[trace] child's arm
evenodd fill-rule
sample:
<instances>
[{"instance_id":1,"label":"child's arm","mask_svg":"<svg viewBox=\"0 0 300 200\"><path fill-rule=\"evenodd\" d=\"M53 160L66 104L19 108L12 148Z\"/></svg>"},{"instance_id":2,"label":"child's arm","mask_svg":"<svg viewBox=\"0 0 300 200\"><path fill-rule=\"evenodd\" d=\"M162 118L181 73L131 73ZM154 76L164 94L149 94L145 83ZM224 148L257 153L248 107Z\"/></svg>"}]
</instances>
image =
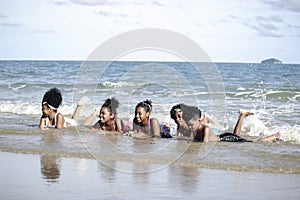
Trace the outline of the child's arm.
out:
<instances>
[{"instance_id":1,"label":"child's arm","mask_svg":"<svg viewBox=\"0 0 300 200\"><path fill-rule=\"evenodd\" d=\"M220 141L220 138L214 134L208 126L206 126L202 129L204 129L204 135L203 142L219 141Z\"/></svg>"},{"instance_id":2,"label":"child's arm","mask_svg":"<svg viewBox=\"0 0 300 200\"><path fill-rule=\"evenodd\" d=\"M124 133L122 129L122 120L120 118L116 118L115 120L116 126L116 130L121 133L123 134Z\"/></svg>"},{"instance_id":3,"label":"child's arm","mask_svg":"<svg viewBox=\"0 0 300 200\"><path fill-rule=\"evenodd\" d=\"M57 114L57 118L56 127L54 128L60 129L64 127L64 123L65 121L64 116L60 113Z\"/></svg>"},{"instance_id":4,"label":"child's arm","mask_svg":"<svg viewBox=\"0 0 300 200\"><path fill-rule=\"evenodd\" d=\"M46 117L45 116L41 116L40 121L39 128L43 129L44 128L46 127Z\"/></svg>"},{"instance_id":5,"label":"child's arm","mask_svg":"<svg viewBox=\"0 0 300 200\"><path fill-rule=\"evenodd\" d=\"M94 120L98 115L99 117L99 111L95 110L96 111L84 120L83 125L90 125Z\"/></svg>"},{"instance_id":6,"label":"child's arm","mask_svg":"<svg viewBox=\"0 0 300 200\"><path fill-rule=\"evenodd\" d=\"M150 122L153 134L153 136L158 137L160 137L160 128L158 120L155 118L151 118Z\"/></svg>"},{"instance_id":7,"label":"child's arm","mask_svg":"<svg viewBox=\"0 0 300 200\"><path fill-rule=\"evenodd\" d=\"M101 128L100 123L100 121L97 121L93 126L91 129L92 130L99 130Z\"/></svg>"},{"instance_id":8,"label":"child's arm","mask_svg":"<svg viewBox=\"0 0 300 200\"><path fill-rule=\"evenodd\" d=\"M202 124L197 131L195 136L193 140L199 142L203 142L205 143L209 141L209 136L210 130L208 126Z\"/></svg>"},{"instance_id":9,"label":"child's arm","mask_svg":"<svg viewBox=\"0 0 300 200\"><path fill-rule=\"evenodd\" d=\"M137 131L137 125L135 121L135 118L133 121L133 126L132 131Z\"/></svg>"},{"instance_id":10,"label":"child's arm","mask_svg":"<svg viewBox=\"0 0 300 200\"><path fill-rule=\"evenodd\" d=\"M203 129L204 136L203 139L204 144L205 143L209 142L209 138L210 130L208 126L205 126Z\"/></svg>"}]
</instances>

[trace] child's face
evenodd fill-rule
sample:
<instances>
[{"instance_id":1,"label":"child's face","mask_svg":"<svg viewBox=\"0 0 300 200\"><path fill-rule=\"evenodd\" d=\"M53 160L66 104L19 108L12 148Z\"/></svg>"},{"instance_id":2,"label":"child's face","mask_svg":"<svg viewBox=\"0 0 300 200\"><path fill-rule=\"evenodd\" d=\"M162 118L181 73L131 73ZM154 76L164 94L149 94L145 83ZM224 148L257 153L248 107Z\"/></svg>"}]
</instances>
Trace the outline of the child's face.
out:
<instances>
[{"instance_id":1,"label":"child's face","mask_svg":"<svg viewBox=\"0 0 300 200\"><path fill-rule=\"evenodd\" d=\"M50 114L51 108L50 108L45 104L43 104L42 107L42 112L44 116L49 116Z\"/></svg>"},{"instance_id":2,"label":"child's face","mask_svg":"<svg viewBox=\"0 0 300 200\"><path fill-rule=\"evenodd\" d=\"M199 127L200 123L199 118L194 117L194 118L188 121L188 123L187 123L189 127L192 131L196 131Z\"/></svg>"},{"instance_id":3,"label":"child's face","mask_svg":"<svg viewBox=\"0 0 300 200\"><path fill-rule=\"evenodd\" d=\"M99 116L101 123L105 123L108 122L114 118L114 114L110 112L108 108L106 107L102 107L100 111L100 112Z\"/></svg>"},{"instance_id":4,"label":"child's face","mask_svg":"<svg viewBox=\"0 0 300 200\"><path fill-rule=\"evenodd\" d=\"M182 114L184 113L180 112L176 112L175 115L175 123L181 126L185 123L185 122L182 117Z\"/></svg>"},{"instance_id":5,"label":"child's face","mask_svg":"<svg viewBox=\"0 0 300 200\"><path fill-rule=\"evenodd\" d=\"M141 123L145 121L146 120L148 120L149 114L149 112L145 112L147 111L142 107L137 107L135 113L135 118L138 123Z\"/></svg>"}]
</instances>

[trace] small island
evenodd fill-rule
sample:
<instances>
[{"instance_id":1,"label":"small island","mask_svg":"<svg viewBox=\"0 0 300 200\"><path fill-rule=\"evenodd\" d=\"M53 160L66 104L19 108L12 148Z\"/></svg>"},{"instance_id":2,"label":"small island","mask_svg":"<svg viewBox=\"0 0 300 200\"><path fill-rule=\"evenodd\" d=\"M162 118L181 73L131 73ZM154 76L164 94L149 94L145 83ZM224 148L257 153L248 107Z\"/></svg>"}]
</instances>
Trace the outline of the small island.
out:
<instances>
[{"instance_id":1,"label":"small island","mask_svg":"<svg viewBox=\"0 0 300 200\"><path fill-rule=\"evenodd\" d=\"M269 58L271 59L268 59L261 61L261 64L282 64L282 61L279 60L274 58Z\"/></svg>"}]
</instances>

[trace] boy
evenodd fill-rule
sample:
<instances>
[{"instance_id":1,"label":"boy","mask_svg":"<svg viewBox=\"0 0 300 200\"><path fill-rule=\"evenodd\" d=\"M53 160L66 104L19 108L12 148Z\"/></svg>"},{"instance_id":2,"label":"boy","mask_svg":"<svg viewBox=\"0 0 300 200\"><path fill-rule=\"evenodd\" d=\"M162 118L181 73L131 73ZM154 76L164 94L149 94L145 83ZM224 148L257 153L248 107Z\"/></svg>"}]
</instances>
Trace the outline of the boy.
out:
<instances>
[{"instance_id":1,"label":"boy","mask_svg":"<svg viewBox=\"0 0 300 200\"><path fill-rule=\"evenodd\" d=\"M195 132L194 141L205 142L215 141L236 142L253 142L253 141L247 140L238 136L240 132L241 127L244 116L252 115L253 113L244 110L240 110L240 115L234 131L234 133L224 133L218 136L217 136L211 131L209 127L201 123L200 119L201 115L201 111L196 107L192 106L186 106L184 110L182 112L182 117L183 119L187 124L190 129ZM272 141L276 139L281 135L278 131L277 133L266 137L255 140L254 141L255 142L263 142Z\"/></svg>"}]
</instances>

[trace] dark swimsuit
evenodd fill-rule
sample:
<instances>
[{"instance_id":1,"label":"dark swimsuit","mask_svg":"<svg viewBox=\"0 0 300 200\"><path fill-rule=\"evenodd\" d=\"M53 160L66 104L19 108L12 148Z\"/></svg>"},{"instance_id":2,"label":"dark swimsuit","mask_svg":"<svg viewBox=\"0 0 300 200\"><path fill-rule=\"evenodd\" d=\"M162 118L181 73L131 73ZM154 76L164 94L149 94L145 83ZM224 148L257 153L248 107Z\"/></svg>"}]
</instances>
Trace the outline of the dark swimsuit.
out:
<instances>
[{"instance_id":1,"label":"dark swimsuit","mask_svg":"<svg viewBox=\"0 0 300 200\"><path fill-rule=\"evenodd\" d=\"M247 140L243 138L242 138L239 136L232 133L226 132L228 133L224 133L220 135L219 135L221 143L222 142L252 142L251 140Z\"/></svg>"}]
</instances>

